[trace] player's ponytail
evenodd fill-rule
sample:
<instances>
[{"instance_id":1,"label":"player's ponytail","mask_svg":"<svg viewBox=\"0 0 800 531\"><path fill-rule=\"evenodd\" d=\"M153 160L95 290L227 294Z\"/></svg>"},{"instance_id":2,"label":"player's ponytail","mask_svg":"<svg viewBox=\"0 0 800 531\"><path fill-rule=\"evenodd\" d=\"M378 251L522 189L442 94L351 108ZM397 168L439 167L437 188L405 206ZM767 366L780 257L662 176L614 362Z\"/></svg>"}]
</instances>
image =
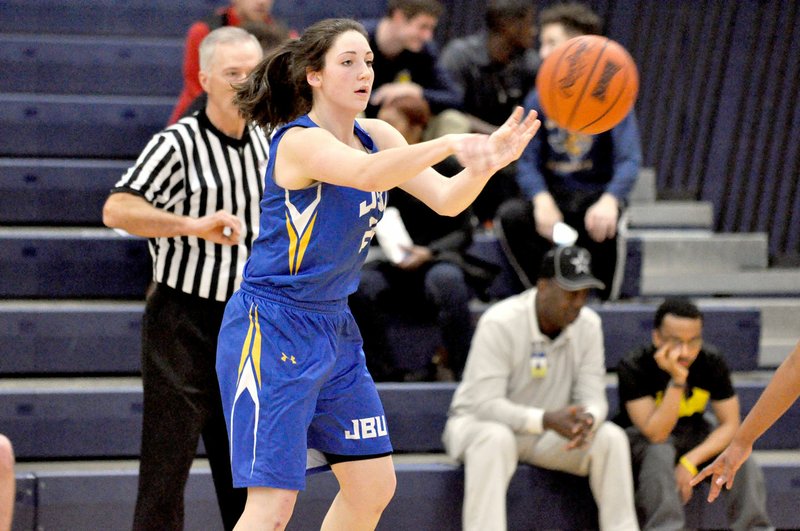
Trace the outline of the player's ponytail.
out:
<instances>
[{"instance_id":1,"label":"player's ponytail","mask_svg":"<svg viewBox=\"0 0 800 531\"><path fill-rule=\"evenodd\" d=\"M312 104L312 90L306 79L309 71L321 71L324 67L324 57L338 35L347 31L356 31L367 37L366 32L361 24L352 19L326 19L316 23L307 29L299 39L286 42L264 59L236 89L235 103L244 117L258 124L270 133L277 127L290 121L310 111Z\"/></svg>"},{"instance_id":2,"label":"player's ponytail","mask_svg":"<svg viewBox=\"0 0 800 531\"><path fill-rule=\"evenodd\" d=\"M257 123L269 133L277 127L292 120L310 110L311 92L304 75L299 80L292 70L294 61L292 56L296 51L298 41L289 41L262 60L242 84L236 86L235 104L239 107L240 113L248 120Z\"/></svg>"}]
</instances>

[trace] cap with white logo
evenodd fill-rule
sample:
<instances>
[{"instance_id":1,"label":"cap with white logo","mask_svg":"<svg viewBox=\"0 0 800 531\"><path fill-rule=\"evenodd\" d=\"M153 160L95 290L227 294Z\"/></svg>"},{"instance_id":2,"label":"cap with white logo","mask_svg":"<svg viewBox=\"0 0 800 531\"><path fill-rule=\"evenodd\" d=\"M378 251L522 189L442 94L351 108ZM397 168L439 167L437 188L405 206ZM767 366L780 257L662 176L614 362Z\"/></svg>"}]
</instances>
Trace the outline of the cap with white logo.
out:
<instances>
[{"instance_id":1,"label":"cap with white logo","mask_svg":"<svg viewBox=\"0 0 800 531\"><path fill-rule=\"evenodd\" d=\"M568 291L574 291L587 288L605 288L605 284L591 274L591 255L586 249L576 246L563 247L559 246L547 252L544 257L539 274L539 278L553 278L559 286Z\"/></svg>"}]
</instances>

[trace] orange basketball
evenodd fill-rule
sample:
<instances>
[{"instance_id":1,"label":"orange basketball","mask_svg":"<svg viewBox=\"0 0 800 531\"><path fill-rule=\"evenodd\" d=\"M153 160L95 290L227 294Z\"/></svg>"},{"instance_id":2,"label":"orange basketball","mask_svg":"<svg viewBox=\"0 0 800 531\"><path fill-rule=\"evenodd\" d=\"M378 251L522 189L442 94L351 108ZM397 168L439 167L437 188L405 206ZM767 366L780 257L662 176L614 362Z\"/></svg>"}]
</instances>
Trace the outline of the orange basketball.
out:
<instances>
[{"instance_id":1,"label":"orange basketball","mask_svg":"<svg viewBox=\"0 0 800 531\"><path fill-rule=\"evenodd\" d=\"M561 127L573 132L589 134L598 134L612 129L629 113L636 99L639 83L637 67L629 53L618 43L605 37L597 35L584 35L569 40L556 47L540 66L536 81L536 86L545 117L553 120Z\"/></svg>"}]
</instances>

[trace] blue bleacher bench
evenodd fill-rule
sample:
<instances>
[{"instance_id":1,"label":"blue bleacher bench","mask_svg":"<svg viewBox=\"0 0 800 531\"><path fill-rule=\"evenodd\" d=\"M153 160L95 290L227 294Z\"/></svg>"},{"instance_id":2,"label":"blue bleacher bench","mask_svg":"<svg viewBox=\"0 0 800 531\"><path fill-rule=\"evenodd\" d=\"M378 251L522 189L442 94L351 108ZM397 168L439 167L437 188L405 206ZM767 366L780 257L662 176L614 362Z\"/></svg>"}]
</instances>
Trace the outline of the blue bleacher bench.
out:
<instances>
[{"instance_id":1,"label":"blue bleacher bench","mask_svg":"<svg viewBox=\"0 0 800 531\"><path fill-rule=\"evenodd\" d=\"M17 303L9 301L0 305L0 374L39 373L84 374L99 373L133 374L139 371L139 357L142 303L89 302ZM706 340L721 350L732 370L749 371L758 369L760 317L757 309L745 307L716 307L703 305ZM608 303L593 307L602 316L607 366L612 371L624 354L649 340L655 304ZM408 370L424 366L442 339L435 325L394 321L389 330L390 341L398 356L398 366ZM137 275L129 268L118 274L124 277L138 279L130 286L136 294L139 286L147 283L147 271L140 269ZM54 297L57 292L42 291L37 296ZM137 255L131 259L137 263L145 258ZM0 235L0 250L4 240Z\"/></svg>"},{"instance_id":2,"label":"blue bleacher bench","mask_svg":"<svg viewBox=\"0 0 800 531\"><path fill-rule=\"evenodd\" d=\"M109 531L130 529L135 501L137 475L135 465L127 462L117 465L112 462L91 463L69 462L55 467L26 464L31 471L17 476L18 488L13 531L30 531L34 529L101 529ZM377 530L454 531L461 529L461 513L463 498L463 467L446 459L432 461L423 457L416 461L396 459L397 489L378 526ZM586 479L521 463L512 479L507 496L509 529L523 530L568 529L597 529L596 508ZM800 529L800 516L794 509L800 502L800 466L797 462L776 460L762 463L768 490L767 507L773 524L780 529ZM186 530L191 531L216 531L222 528L208 465L196 465L191 471L186 489ZM331 471L307 477L306 490L300 492L288 530L318 529L337 490L337 483ZM726 504L724 497L712 505L705 502L707 486L699 486L686 508L687 526L691 528L718 529L727 527Z\"/></svg>"},{"instance_id":3,"label":"blue bleacher bench","mask_svg":"<svg viewBox=\"0 0 800 531\"><path fill-rule=\"evenodd\" d=\"M224 0L127 0L123 2L108 0L83 0L79 2L72 0L1 0L0 5L0 32L97 35L160 36L184 36L189 26L193 21L207 17L216 7L225 4Z\"/></svg>"},{"instance_id":4,"label":"blue bleacher bench","mask_svg":"<svg viewBox=\"0 0 800 531\"><path fill-rule=\"evenodd\" d=\"M49 300L45 301L0 301L0 374L11 375L44 375L97 374L134 375L140 373L142 304L137 302L107 301L68 301L64 302Z\"/></svg>"},{"instance_id":5,"label":"blue bleacher bench","mask_svg":"<svg viewBox=\"0 0 800 531\"><path fill-rule=\"evenodd\" d=\"M138 454L142 407L141 381L137 378L78 378L63 380L32 379L28 380L0 380L0 423L4 433L14 441L16 453L20 459L117 458L134 457ZM386 418L396 453L438 453L443 451L441 436L455 383L380 383L378 388L386 413ZM779 450L800 448L800 404L796 404L769 430L757 442L755 448L761 450ZM751 409L767 382L766 378L735 382L743 417ZM617 384L609 383L606 389L611 416L618 410ZM98 434L87 440L86 433Z\"/></svg>"},{"instance_id":6,"label":"blue bleacher bench","mask_svg":"<svg viewBox=\"0 0 800 531\"><path fill-rule=\"evenodd\" d=\"M90 96L6 93L0 95L0 137L3 141L0 145L0 157L37 157L136 158L152 136L165 127L175 102L175 97L113 96Z\"/></svg>"},{"instance_id":7,"label":"blue bleacher bench","mask_svg":"<svg viewBox=\"0 0 800 531\"><path fill-rule=\"evenodd\" d=\"M125 171L133 164L133 160L93 159L52 159L6 158L0 160L0 224L14 225L91 226L102 226L102 207L111 189Z\"/></svg>"},{"instance_id":8,"label":"blue bleacher bench","mask_svg":"<svg viewBox=\"0 0 800 531\"><path fill-rule=\"evenodd\" d=\"M35 509L36 527L17 526L16 513L14 530L54 529L71 530L130 530L133 519L138 477L138 467L125 463L117 467L112 465L100 468L90 463L72 463L72 467L64 465L57 467L45 467L40 471L34 471L36 491ZM192 469L185 490L185 530L207 531L223 530L209 468L199 471Z\"/></svg>"},{"instance_id":9,"label":"blue bleacher bench","mask_svg":"<svg viewBox=\"0 0 800 531\"><path fill-rule=\"evenodd\" d=\"M151 274L150 262L146 240L139 238L123 237L108 229L0 229L0 298L114 298L143 299Z\"/></svg>"},{"instance_id":10,"label":"blue bleacher bench","mask_svg":"<svg viewBox=\"0 0 800 531\"><path fill-rule=\"evenodd\" d=\"M37 484L37 479L32 473L16 473L16 492L12 526L12 531L31 531L36 529L36 514L37 508L36 504Z\"/></svg>"},{"instance_id":11,"label":"blue bleacher bench","mask_svg":"<svg viewBox=\"0 0 800 531\"><path fill-rule=\"evenodd\" d=\"M0 34L0 69L5 73L0 79L0 93L28 92L50 94L77 94L163 96L177 98L182 86L182 65L184 44L182 39L119 37Z\"/></svg>"},{"instance_id":12,"label":"blue bleacher bench","mask_svg":"<svg viewBox=\"0 0 800 531\"><path fill-rule=\"evenodd\" d=\"M124 2L105 0L1 0L0 4L0 32L101 35L154 36L168 36L183 37L192 22L207 18L216 7L226 5L225 0L128 0ZM320 19L330 17L377 18L385 13L385 2L366 2L359 0L338 0L334 2L321 2L317 0L275 0L272 13L293 28L300 30Z\"/></svg>"}]
</instances>

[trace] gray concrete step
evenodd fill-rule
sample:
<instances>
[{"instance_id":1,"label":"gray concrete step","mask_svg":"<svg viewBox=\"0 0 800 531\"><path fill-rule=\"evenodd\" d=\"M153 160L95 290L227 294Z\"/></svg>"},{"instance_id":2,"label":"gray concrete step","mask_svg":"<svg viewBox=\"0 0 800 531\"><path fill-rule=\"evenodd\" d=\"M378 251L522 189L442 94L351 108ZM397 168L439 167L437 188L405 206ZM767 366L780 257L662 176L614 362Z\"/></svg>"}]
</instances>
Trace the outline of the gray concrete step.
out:
<instances>
[{"instance_id":1,"label":"gray concrete step","mask_svg":"<svg viewBox=\"0 0 800 531\"><path fill-rule=\"evenodd\" d=\"M640 296L664 296L669 295L704 296L800 296L800 269L766 269L755 271L716 271L710 268L709 271L646 272L640 279Z\"/></svg>"},{"instance_id":2,"label":"gray concrete step","mask_svg":"<svg viewBox=\"0 0 800 531\"><path fill-rule=\"evenodd\" d=\"M648 231L630 230L628 236L628 240L639 240L641 244L641 276L670 275L677 275L693 273L707 274L733 272L748 270L763 269L768 266L768 238L766 233L742 233L716 234L709 231L697 230L674 230Z\"/></svg>"},{"instance_id":3,"label":"gray concrete step","mask_svg":"<svg viewBox=\"0 0 800 531\"><path fill-rule=\"evenodd\" d=\"M631 229L648 228L678 228L711 229L713 222L713 203L705 201L657 201L653 202L641 202L633 203L627 208L628 224Z\"/></svg>"},{"instance_id":4,"label":"gray concrete step","mask_svg":"<svg viewBox=\"0 0 800 531\"><path fill-rule=\"evenodd\" d=\"M695 300L701 308L705 305L717 307L723 306L736 307L755 307L759 309L761 316L761 324L759 366L765 368L773 368L778 366L792 350L800 338L800 298L790 297L762 298L754 297L745 298L700 298Z\"/></svg>"},{"instance_id":5,"label":"gray concrete step","mask_svg":"<svg viewBox=\"0 0 800 531\"><path fill-rule=\"evenodd\" d=\"M632 205L638 203L651 203L655 201L657 196L656 175L655 169L651 167L644 167L640 169L638 178L628 198L629 203Z\"/></svg>"}]
</instances>

